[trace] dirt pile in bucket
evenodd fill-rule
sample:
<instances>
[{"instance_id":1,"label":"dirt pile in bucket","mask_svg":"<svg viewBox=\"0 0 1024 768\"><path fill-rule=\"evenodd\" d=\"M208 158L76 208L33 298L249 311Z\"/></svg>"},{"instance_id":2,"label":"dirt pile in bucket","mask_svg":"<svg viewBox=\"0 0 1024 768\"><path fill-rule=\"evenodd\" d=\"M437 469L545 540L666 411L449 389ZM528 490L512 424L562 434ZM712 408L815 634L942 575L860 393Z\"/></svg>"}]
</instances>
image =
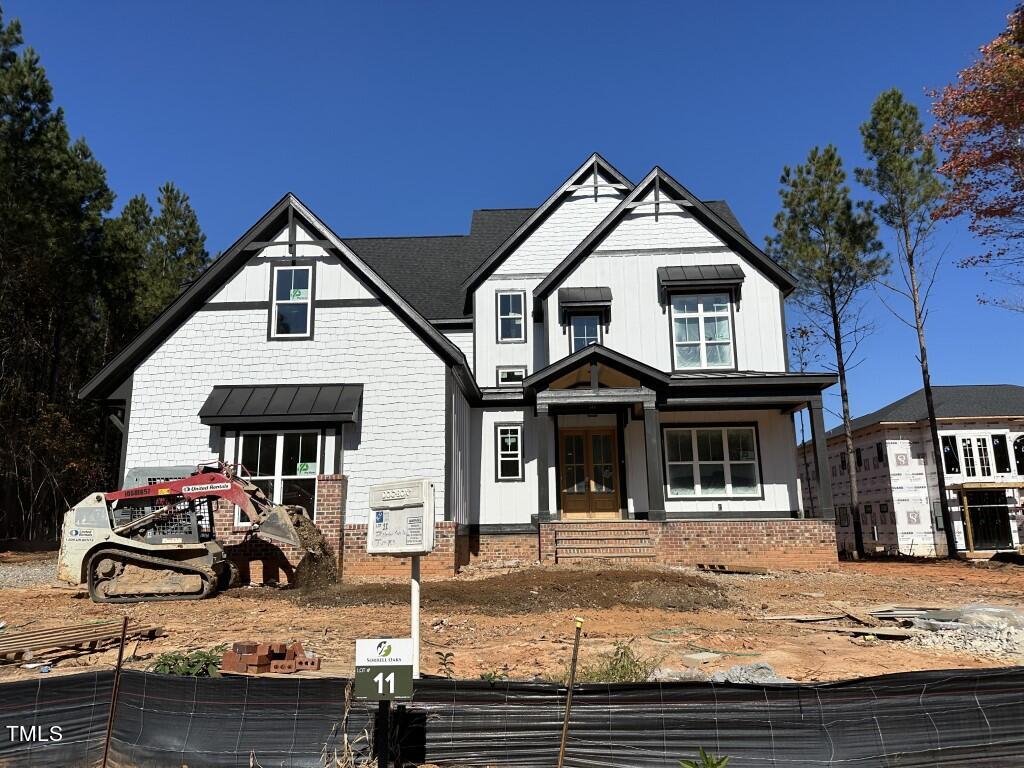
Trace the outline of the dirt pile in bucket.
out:
<instances>
[{"instance_id":1,"label":"dirt pile in bucket","mask_svg":"<svg viewBox=\"0 0 1024 768\"><path fill-rule=\"evenodd\" d=\"M327 589L337 584L337 557L327 544L323 534L305 514L297 513L290 516L301 543L300 546L307 551L294 570L293 583L300 592L307 593Z\"/></svg>"}]
</instances>

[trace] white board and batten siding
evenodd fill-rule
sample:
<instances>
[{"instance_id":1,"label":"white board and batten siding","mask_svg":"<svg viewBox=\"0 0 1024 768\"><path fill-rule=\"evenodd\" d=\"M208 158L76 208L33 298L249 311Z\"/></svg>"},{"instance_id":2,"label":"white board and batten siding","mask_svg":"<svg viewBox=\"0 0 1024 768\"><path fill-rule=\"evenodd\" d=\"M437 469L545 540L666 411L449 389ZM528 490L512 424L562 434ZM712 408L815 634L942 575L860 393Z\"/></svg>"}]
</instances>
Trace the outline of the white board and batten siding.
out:
<instances>
[{"instance_id":1,"label":"white board and batten siding","mask_svg":"<svg viewBox=\"0 0 1024 768\"><path fill-rule=\"evenodd\" d=\"M474 496L470 523L490 525L531 523L532 516L538 513L537 428L532 408L473 409L473 435L471 484ZM498 424L522 424L523 478L519 480L497 481L497 441L496 432ZM550 466L548 471L549 509L555 510L557 497L554 461L556 447L553 431L548 430L548 453Z\"/></svg>"},{"instance_id":2,"label":"white board and batten siding","mask_svg":"<svg viewBox=\"0 0 1024 768\"><path fill-rule=\"evenodd\" d=\"M217 303L267 301L270 295L270 264L274 259L288 257L286 246L272 246L255 255L210 301L205 309L195 313L140 364L134 373L126 467L194 464L219 453L220 431L202 424L197 415L214 385L334 383L363 384L363 400L359 423L344 425L342 469L349 479L346 511L349 522L365 522L368 508L368 488L372 485L406 477L424 477L436 483L435 509L441 517L445 508L445 363L387 307L377 303L315 309L313 340L274 341L267 338L269 318L267 308L216 310ZM337 259L314 246L298 246L300 258L316 258L315 299L373 299L369 290ZM309 238L300 230L299 239Z\"/></svg>"},{"instance_id":3,"label":"white board and batten siding","mask_svg":"<svg viewBox=\"0 0 1024 768\"><path fill-rule=\"evenodd\" d=\"M529 375L548 363L543 326L532 323L532 294L534 289L608 214L622 199L624 193L601 187L596 201L592 191L580 190L574 192L551 211L549 215L518 247L508 254L492 275L475 290L473 297L475 324L475 373L478 384L484 387L497 386L496 372L497 366L526 366ZM526 343L499 343L497 339L497 292L506 290L525 292Z\"/></svg>"},{"instance_id":4,"label":"white board and batten siding","mask_svg":"<svg viewBox=\"0 0 1024 768\"><path fill-rule=\"evenodd\" d=\"M786 370L780 289L752 264L726 247L723 242L690 215L672 206L663 206L656 222L651 206L639 208L624 219L595 250L566 277L559 288L608 286L612 292L611 322L604 332L603 345L665 372L673 369L669 308L659 302L657 269L664 266L681 266L738 264L744 273L739 305L734 306L735 350L738 369L770 372ZM558 320L558 292L556 288L545 300L545 315L548 319L548 345L552 362L570 353L568 331Z\"/></svg>"}]
</instances>

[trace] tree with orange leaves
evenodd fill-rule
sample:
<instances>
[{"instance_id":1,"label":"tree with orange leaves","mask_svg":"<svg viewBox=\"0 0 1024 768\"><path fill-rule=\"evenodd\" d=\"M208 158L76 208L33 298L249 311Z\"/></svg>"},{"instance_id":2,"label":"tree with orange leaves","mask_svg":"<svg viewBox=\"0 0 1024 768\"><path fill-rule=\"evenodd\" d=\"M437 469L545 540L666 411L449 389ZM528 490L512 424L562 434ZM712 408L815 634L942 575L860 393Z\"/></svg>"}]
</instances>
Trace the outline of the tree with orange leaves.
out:
<instances>
[{"instance_id":1,"label":"tree with orange leaves","mask_svg":"<svg viewBox=\"0 0 1024 768\"><path fill-rule=\"evenodd\" d=\"M958 74L957 81L931 94L935 100L933 111L936 121L931 134L946 158L938 170L952 181L951 193L935 214L942 219L968 215L971 230L985 242L986 252L963 260L962 266L981 266L995 283L1010 287L1011 293L992 298L979 296L979 301L1024 312L1024 4L1019 4L1009 16L1006 30L980 49L980 59Z\"/></svg>"}]
</instances>

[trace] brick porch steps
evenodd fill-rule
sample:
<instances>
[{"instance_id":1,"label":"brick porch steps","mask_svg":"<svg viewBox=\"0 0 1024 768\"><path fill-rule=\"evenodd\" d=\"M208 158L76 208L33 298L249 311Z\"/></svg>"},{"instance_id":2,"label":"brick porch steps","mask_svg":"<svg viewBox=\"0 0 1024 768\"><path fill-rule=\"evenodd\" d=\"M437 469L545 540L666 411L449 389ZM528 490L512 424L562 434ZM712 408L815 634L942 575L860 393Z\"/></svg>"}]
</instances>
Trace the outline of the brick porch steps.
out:
<instances>
[{"instance_id":1,"label":"brick porch steps","mask_svg":"<svg viewBox=\"0 0 1024 768\"><path fill-rule=\"evenodd\" d=\"M579 562L591 560L652 561L656 559L656 553L646 525L627 522L619 523L596 522L592 523L559 523L554 527L555 563Z\"/></svg>"}]
</instances>

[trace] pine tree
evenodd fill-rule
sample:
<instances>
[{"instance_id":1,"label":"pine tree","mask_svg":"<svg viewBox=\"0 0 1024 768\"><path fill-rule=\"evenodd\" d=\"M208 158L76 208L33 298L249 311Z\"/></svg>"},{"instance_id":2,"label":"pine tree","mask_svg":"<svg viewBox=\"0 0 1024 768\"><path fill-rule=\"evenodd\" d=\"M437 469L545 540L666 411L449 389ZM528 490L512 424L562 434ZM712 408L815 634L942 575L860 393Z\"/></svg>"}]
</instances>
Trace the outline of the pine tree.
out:
<instances>
[{"instance_id":1,"label":"pine tree","mask_svg":"<svg viewBox=\"0 0 1024 768\"><path fill-rule=\"evenodd\" d=\"M928 297L940 262L928 253L937 213L947 190L937 176L937 159L933 148L927 139L916 106L905 101L901 92L895 88L881 94L872 107L870 119L861 126L866 157L874 165L856 170L857 179L880 198L878 217L893 233L902 286L886 281L882 284L910 302L912 321L907 321L899 311L894 310L895 316L915 330L918 343L918 354L928 415L948 556L955 557L956 546L946 489L927 353L925 330Z\"/></svg>"},{"instance_id":2,"label":"pine tree","mask_svg":"<svg viewBox=\"0 0 1024 768\"><path fill-rule=\"evenodd\" d=\"M833 350L839 382L852 507L859 515L857 482L850 414L847 374L858 344L871 327L861 321L862 294L880 276L888 271L888 260L879 254L881 245L877 238L877 225L871 204L863 203L855 207L851 199L842 161L835 147L829 144L824 150L812 148L805 164L785 168L780 180L782 209L774 219L775 235L767 238L767 250L797 278L796 301L808 323L821 333Z\"/></svg>"}]
</instances>

